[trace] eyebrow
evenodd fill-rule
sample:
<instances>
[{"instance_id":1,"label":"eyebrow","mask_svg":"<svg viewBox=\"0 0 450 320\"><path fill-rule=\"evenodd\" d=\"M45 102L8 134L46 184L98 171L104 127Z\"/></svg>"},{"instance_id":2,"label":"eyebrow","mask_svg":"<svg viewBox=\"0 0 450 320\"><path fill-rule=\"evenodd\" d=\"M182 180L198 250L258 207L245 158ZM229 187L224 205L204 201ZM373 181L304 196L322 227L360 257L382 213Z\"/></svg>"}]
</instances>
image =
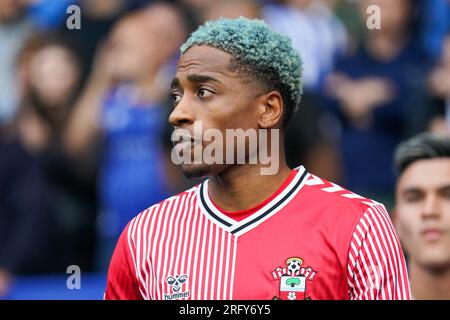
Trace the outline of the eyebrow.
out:
<instances>
[{"instance_id":1,"label":"eyebrow","mask_svg":"<svg viewBox=\"0 0 450 320\"><path fill-rule=\"evenodd\" d=\"M221 82L217 79L213 77L205 75L193 74L191 74L187 76L187 80L190 82L196 83L213 82L219 83ZM177 78L174 78L171 83L171 87L172 89L181 87L180 82L181 81Z\"/></svg>"},{"instance_id":2,"label":"eyebrow","mask_svg":"<svg viewBox=\"0 0 450 320\"><path fill-rule=\"evenodd\" d=\"M413 186L415 187L409 187L402 191L402 194L404 194L416 192L424 192L422 188L418 186ZM440 192L445 191L450 189L450 185L446 184L447 185L443 185L436 188L437 191Z\"/></svg>"}]
</instances>

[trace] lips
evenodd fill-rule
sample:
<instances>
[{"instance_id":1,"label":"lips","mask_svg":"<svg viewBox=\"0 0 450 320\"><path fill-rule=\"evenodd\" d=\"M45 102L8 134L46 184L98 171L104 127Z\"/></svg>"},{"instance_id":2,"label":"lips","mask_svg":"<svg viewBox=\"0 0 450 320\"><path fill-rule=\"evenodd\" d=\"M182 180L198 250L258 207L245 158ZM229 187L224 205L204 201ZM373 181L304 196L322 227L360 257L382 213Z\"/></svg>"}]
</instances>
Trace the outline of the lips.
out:
<instances>
[{"instance_id":1,"label":"lips","mask_svg":"<svg viewBox=\"0 0 450 320\"><path fill-rule=\"evenodd\" d=\"M424 240L429 241L431 242L440 240L443 235L444 232L440 229L436 228L427 228L421 232L421 235L426 239Z\"/></svg>"},{"instance_id":2,"label":"lips","mask_svg":"<svg viewBox=\"0 0 450 320\"><path fill-rule=\"evenodd\" d=\"M180 136L178 140L176 141L172 141L174 146L178 146L180 148L184 148L187 146L192 146L199 143L202 140L198 139L194 139L193 137L189 136Z\"/></svg>"}]
</instances>

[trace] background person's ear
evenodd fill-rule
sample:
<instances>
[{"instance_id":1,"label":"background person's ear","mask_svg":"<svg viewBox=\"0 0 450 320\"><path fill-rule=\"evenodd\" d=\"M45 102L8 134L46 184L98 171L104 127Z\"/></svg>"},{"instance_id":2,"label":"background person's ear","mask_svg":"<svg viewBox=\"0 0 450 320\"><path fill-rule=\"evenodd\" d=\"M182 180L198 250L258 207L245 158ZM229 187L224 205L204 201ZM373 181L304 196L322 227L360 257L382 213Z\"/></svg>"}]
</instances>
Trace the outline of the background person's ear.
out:
<instances>
[{"instance_id":1,"label":"background person's ear","mask_svg":"<svg viewBox=\"0 0 450 320\"><path fill-rule=\"evenodd\" d=\"M268 129L281 127L282 122L284 113L284 105L283 100L281 94L277 91L272 91L266 94L265 94L260 97L262 106L260 115L259 120L259 124L260 128Z\"/></svg>"}]
</instances>

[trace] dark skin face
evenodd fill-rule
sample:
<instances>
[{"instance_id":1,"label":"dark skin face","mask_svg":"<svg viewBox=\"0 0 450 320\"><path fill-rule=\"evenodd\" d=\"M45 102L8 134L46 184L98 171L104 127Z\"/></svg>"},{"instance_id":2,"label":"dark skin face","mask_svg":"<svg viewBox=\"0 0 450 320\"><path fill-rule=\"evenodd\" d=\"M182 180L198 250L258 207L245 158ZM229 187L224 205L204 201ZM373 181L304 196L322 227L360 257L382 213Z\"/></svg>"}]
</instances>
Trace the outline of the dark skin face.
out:
<instances>
[{"instance_id":1,"label":"dark skin face","mask_svg":"<svg viewBox=\"0 0 450 320\"><path fill-rule=\"evenodd\" d=\"M225 129L282 129L283 115L283 100L279 91L267 91L258 81L252 81L235 71L230 70L231 55L221 50L207 46L193 46L182 55L178 63L171 93L174 100L174 108L169 118L169 122L176 128L187 129L192 137L194 133L194 122L201 121L203 131L212 128L220 130L225 138ZM279 153L277 157L279 161L279 169L275 175L261 175L261 164L182 164L182 171L189 176L210 176L209 193L217 205L228 211L248 209L262 202L280 187L290 173L284 154L284 130L280 130L279 141L269 141L268 151L274 143L279 143ZM204 146L211 142L202 142Z\"/></svg>"},{"instance_id":2,"label":"dark skin face","mask_svg":"<svg viewBox=\"0 0 450 320\"><path fill-rule=\"evenodd\" d=\"M264 92L261 85L254 81L250 81L237 72L230 70L231 55L221 50L207 46L194 46L182 55L177 65L176 74L172 84L171 95L174 101L174 108L169 118L169 122L175 127L189 130L193 136L193 126L195 121L201 121L203 131L212 128L220 130L225 137L225 129L242 129L279 128L282 118L283 107L281 95L276 91ZM192 176L215 175L229 168L233 164L183 164L182 169L185 173ZM205 146L210 142L204 142Z\"/></svg>"}]
</instances>

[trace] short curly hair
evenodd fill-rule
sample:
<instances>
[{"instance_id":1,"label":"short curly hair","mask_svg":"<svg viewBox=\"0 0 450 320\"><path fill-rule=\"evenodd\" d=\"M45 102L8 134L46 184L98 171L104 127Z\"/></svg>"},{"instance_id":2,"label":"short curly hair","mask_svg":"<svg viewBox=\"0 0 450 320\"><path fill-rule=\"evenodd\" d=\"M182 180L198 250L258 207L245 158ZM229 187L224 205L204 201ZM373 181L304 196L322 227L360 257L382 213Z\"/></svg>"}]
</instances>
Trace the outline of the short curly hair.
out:
<instances>
[{"instance_id":1,"label":"short curly hair","mask_svg":"<svg viewBox=\"0 0 450 320\"><path fill-rule=\"evenodd\" d=\"M221 18L207 22L198 28L180 48L181 55L194 45L207 45L225 51L232 56L231 68L260 82L268 90L278 90L283 98L285 107L284 122L286 124L298 107L303 90L302 75L302 61L298 53L293 49L291 41L288 37L274 31L262 20L240 17L236 19Z\"/></svg>"}]
</instances>

